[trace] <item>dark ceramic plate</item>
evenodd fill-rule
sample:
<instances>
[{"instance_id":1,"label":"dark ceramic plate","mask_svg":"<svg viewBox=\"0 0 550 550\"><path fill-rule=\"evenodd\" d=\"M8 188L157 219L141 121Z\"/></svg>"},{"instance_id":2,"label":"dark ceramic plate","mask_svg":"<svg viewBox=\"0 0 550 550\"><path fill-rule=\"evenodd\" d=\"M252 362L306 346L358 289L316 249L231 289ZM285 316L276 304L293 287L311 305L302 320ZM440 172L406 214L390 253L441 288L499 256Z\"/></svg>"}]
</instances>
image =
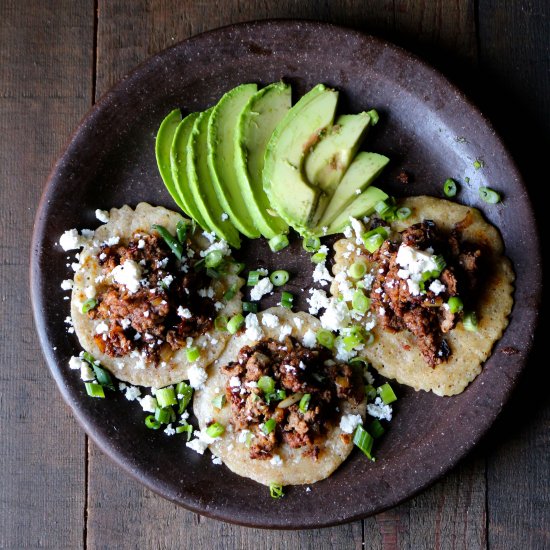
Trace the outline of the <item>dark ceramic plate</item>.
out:
<instances>
[{"instance_id":1,"label":"dark ceramic plate","mask_svg":"<svg viewBox=\"0 0 550 550\"><path fill-rule=\"evenodd\" d=\"M475 444L494 421L507 399L524 365L536 322L540 285L539 250L531 206L516 167L486 119L448 81L418 59L392 45L347 29L312 22L274 21L231 26L197 36L151 58L100 100L81 124L52 172L37 214L32 251L32 292L35 318L47 362L62 393L86 431L105 452L130 473L159 494L194 511L223 520L251 526L277 528L319 527L358 519L394 505L420 491L454 466ZM382 120L368 138L368 149L389 155L393 162L379 183L396 195L425 193L441 197L442 181L451 176L461 182L460 201L481 208L489 220L500 228L517 276L514 308L509 326L477 380L460 396L444 398L398 386L399 397L390 430L376 450L377 462L371 463L357 451L332 477L314 485L309 493L305 487L290 488L282 501L273 501L265 487L230 473L224 466L213 466L210 459L185 448L182 440L146 429L141 408L118 394L103 400L87 398L78 374L68 370L67 361L79 348L75 337L67 335L63 319L70 313L59 283L70 275L65 255L55 243L65 229L97 227L93 211L142 201L174 207L158 176L154 155L154 138L161 119L177 106L187 112L206 109L231 87L250 80L263 85L283 78L292 83L297 96L319 82L341 89L341 108L348 113L376 107ZM311 266L296 243L276 260L294 272L295 292L309 284ZM488 206L478 199L478 187L486 184L503 192L504 203ZM254 243L245 256L269 259L262 244ZM415 181L405 186L395 181L401 168L411 173ZM484 168L475 170L474 160L482 159Z\"/></svg>"}]
</instances>

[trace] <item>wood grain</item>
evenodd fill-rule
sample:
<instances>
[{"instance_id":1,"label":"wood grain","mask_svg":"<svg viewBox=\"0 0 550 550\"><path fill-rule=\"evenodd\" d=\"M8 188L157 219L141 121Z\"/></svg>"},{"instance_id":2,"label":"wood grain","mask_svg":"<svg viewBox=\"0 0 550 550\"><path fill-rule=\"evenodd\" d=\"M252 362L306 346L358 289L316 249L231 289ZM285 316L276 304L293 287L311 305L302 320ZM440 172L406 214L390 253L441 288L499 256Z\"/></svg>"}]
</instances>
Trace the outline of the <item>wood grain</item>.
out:
<instances>
[{"instance_id":1,"label":"wood grain","mask_svg":"<svg viewBox=\"0 0 550 550\"><path fill-rule=\"evenodd\" d=\"M93 40L93 2L57 2L56 6L36 2L32 10L17 0L0 3L0 115L2 183L0 190L0 260L2 345L0 349L1 381L0 409L2 444L0 448L2 475L0 498L0 548L78 548L83 542L85 491L85 438L60 397L43 359L33 326L28 289L28 256L34 214L42 189L51 166L74 127L90 105L91 95Z\"/></svg>"}]
</instances>

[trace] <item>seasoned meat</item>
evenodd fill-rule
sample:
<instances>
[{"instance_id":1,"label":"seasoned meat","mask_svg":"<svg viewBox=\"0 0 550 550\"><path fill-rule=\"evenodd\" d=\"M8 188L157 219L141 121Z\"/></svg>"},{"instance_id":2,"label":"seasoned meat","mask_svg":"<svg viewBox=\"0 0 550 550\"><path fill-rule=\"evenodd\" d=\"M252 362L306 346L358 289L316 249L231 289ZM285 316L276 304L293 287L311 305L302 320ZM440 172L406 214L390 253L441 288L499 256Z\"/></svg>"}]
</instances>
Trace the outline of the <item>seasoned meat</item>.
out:
<instances>
[{"instance_id":1,"label":"seasoned meat","mask_svg":"<svg viewBox=\"0 0 550 550\"><path fill-rule=\"evenodd\" d=\"M241 348L236 361L222 367L222 371L227 375L226 396L231 407L232 415L231 422L236 430L250 430L253 436L250 447L250 457L254 459L267 459L272 457L277 446L283 441L293 448L303 448L305 454L315 459L319 452L318 444L337 415L338 403L343 399L358 403L363 399L364 388L361 375L348 365L334 361L330 351L320 346L312 349L302 346L294 337L286 337L284 343L271 339L264 339L251 346ZM300 408L300 400L305 395L310 395L307 407ZM266 393L266 381L271 383L273 391ZM274 421L276 425L271 432L265 426ZM293 403L284 401L292 396L296 396Z\"/></svg>"},{"instance_id":2,"label":"seasoned meat","mask_svg":"<svg viewBox=\"0 0 550 550\"><path fill-rule=\"evenodd\" d=\"M451 312L447 303L450 297L459 296L465 302L478 285L479 272L483 257L482 250L462 240L460 231L469 224L466 220L461 221L449 236L445 237L431 220L410 226L400 234L400 243L386 240L372 257L377 262L378 267L371 293L371 308L378 315L381 326L388 331L395 332L407 329L416 336L419 349L428 364L433 367L447 359L452 353L443 336L454 328L461 314ZM425 271L414 271L421 268Z\"/></svg>"},{"instance_id":3,"label":"seasoned meat","mask_svg":"<svg viewBox=\"0 0 550 550\"><path fill-rule=\"evenodd\" d=\"M112 271L129 260L140 266L142 279L137 292L130 292L126 286L113 281L108 284L103 283L97 296L98 306L87 313L91 318L108 321L109 331L96 335L95 340L101 351L113 357L122 357L136 349L151 360L158 361L162 351L168 344L173 351L185 346L187 337L197 337L212 328L215 311L213 300L206 296L200 296L199 290L211 284L203 272L193 270L183 273L180 269L175 257L162 239L155 235L135 234L127 245L103 246L98 255L104 280L110 280Z\"/></svg>"}]
</instances>

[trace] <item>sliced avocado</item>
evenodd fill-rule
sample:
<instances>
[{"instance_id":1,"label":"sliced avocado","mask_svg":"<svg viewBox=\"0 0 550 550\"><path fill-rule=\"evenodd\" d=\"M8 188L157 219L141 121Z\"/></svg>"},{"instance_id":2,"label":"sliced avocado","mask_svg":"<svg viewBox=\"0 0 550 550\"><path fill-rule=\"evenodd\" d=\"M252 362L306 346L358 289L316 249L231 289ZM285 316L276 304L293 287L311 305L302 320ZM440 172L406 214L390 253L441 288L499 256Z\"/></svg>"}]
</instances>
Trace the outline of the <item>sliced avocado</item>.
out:
<instances>
[{"instance_id":1,"label":"sliced avocado","mask_svg":"<svg viewBox=\"0 0 550 550\"><path fill-rule=\"evenodd\" d=\"M159 172L168 191L178 206L188 215L191 215L177 192L175 182L172 175L170 157L170 151L174 136L179 125L181 123L182 117L180 109L175 109L168 114L162 122L157 133L155 144L155 154Z\"/></svg>"},{"instance_id":2,"label":"sliced avocado","mask_svg":"<svg viewBox=\"0 0 550 550\"><path fill-rule=\"evenodd\" d=\"M383 155L369 152L359 152L345 173L330 200L319 222L319 226L329 226L338 215L346 211L348 207L379 175L390 160Z\"/></svg>"},{"instance_id":3,"label":"sliced avocado","mask_svg":"<svg viewBox=\"0 0 550 550\"><path fill-rule=\"evenodd\" d=\"M369 113L363 112L358 114L340 116L319 142L307 156L304 165L307 180L317 185L330 196L331 196L352 161L366 134L366 130L372 121Z\"/></svg>"},{"instance_id":4,"label":"sliced avocado","mask_svg":"<svg viewBox=\"0 0 550 550\"><path fill-rule=\"evenodd\" d=\"M263 185L272 206L287 223L302 233L315 224L324 208L327 198L320 188L311 185L304 179L303 166L305 154L317 141L322 131L333 123L338 96L338 92L319 84L302 97L288 112L277 126L267 146L263 175Z\"/></svg>"},{"instance_id":5,"label":"sliced avocado","mask_svg":"<svg viewBox=\"0 0 550 550\"><path fill-rule=\"evenodd\" d=\"M187 148L187 174L189 182L189 186L196 204L209 229L215 232L219 238L225 240L232 246L236 248L240 248L240 239L239 234L231 222L223 216L224 211L220 204L214 187L212 183L207 162L207 134L208 124L213 108L199 114L194 123Z\"/></svg>"},{"instance_id":6,"label":"sliced avocado","mask_svg":"<svg viewBox=\"0 0 550 550\"><path fill-rule=\"evenodd\" d=\"M200 113L191 113L180 122L174 135L170 151L170 162L172 178L174 182L175 189L182 204L182 209L204 229L210 229L199 210L189 186L189 182L187 174L187 148L193 125Z\"/></svg>"},{"instance_id":7,"label":"sliced avocado","mask_svg":"<svg viewBox=\"0 0 550 550\"><path fill-rule=\"evenodd\" d=\"M207 140L208 154L207 159L212 182L222 208L229 216L233 224L241 233L250 238L256 238L260 236L260 232L256 227L240 187L235 166L235 150L234 145L237 128L237 121L244 106L257 90L257 84L243 84L231 90L225 94L214 108L208 124Z\"/></svg>"},{"instance_id":8,"label":"sliced avocado","mask_svg":"<svg viewBox=\"0 0 550 550\"><path fill-rule=\"evenodd\" d=\"M334 219L332 223L327 226L318 226L314 233L319 236L341 233L346 226L349 225L349 217L360 218L372 213L376 204L387 199L388 195L383 191L373 186L371 186L366 189L343 211ZM328 228L323 232L323 227Z\"/></svg>"},{"instance_id":9,"label":"sliced avocado","mask_svg":"<svg viewBox=\"0 0 550 550\"><path fill-rule=\"evenodd\" d=\"M245 203L250 212L256 226L263 236L268 239L280 234L288 232L288 224L279 216L268 213L271 209L268 198L263 188L262 175L267 144L275 128L291 107L291 87L287 84L279 82L271 84L259 91L251 97L239 116L235 141L235 163L237 175Z\"/></svg>"}]
</instances>

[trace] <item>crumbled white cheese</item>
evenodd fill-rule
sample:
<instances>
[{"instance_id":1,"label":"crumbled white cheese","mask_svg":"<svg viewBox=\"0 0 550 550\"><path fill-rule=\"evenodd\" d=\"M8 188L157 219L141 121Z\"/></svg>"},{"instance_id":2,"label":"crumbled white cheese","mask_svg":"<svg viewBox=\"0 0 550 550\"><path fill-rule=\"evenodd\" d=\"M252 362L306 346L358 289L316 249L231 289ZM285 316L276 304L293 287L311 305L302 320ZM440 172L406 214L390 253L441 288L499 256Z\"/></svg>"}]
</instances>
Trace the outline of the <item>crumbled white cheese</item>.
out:
<instances>
[{"instance_id":1,"label":"crumbled white cheese","mask_svg":"<svg viewBox=\"0 0 550 550\"><path fill-rule=\"evenodd\" d=\"M128 401L133 401L137 399L141 396L141 392L139 388L136 386L130 386L132 385L125 387L125 396Z\"/></svg>"},{"instance_id":2,"label":"crumbled white cheese","mask_svg":"<svg viewBox=\"0 0 550 550\"><path fill-rule=\"evenodd\" d=\"M182 308L184 307L180 305L177 310L177 315L184 319L188 319L192 317L192 315L191 311L187 308Z\"/></svg>"},{"instance_id":3,"label":"crumbled white cheese","mask_svg":"<svg viewBox=\"0 0 550 550\"><path fill-rule=\"evenodd\" d=\"M210 252L218 250L221 251L224 256L229 255L231 251L229 246L227 242L220 240L210 245L207 249L200 252L200 257L206 257Z\"/></svg>"},{"instance_id":4,"label":"crumbled white cheese","mask_svg":"<svg viewBox=\"0 0 550 550\"><path fill-rule=\"evenodd\" d=\"M225 221L229 219L229 215L225 212L222 212L221 217L220 215L221 221Z\"/></svg>"},{"instance_id":5,"label":"crumbled white cheese","mask_svg":"<svg viewBox=\"0 0 550 550\"><path fill-rule=\"evenodd\" d=\"M195 431L194 434L196 438L186 443L186 446L190 448L200 454L203 454L205 449L218 438L213 438L208 435L204 429L199 431Z\"/></svg>"},{"instance_id":6,"label":"crumbled white cheese","mask_svg":"<svg viewBox=\"0 0 550 550\"><path fill-rule=\"evenodd\" d=\"M289 324L285 324L280 327L279 337L279 341L283 341L284 340L286 336L290 335L292 332L292 328Z\"/></svg>"},{"instance_id":7,"label":"crumbled white cheese","mask_svg":"<svg viewBox=\"0 0 550 550\"><path fill-rule=\"evenodd\" d=\"M439 279L435 279L429 286L429 290L433 292L434 294L438 295L446 290L446 286L444 284L443 285Z\"/></svg>"},{"instance_id":8,"label":"crumbled white cheese","mask_svg":"<svg viewBox=\"0 0 550 550\"><path fill-rule=\"evenodd\" d=\"M258 301L266 294L267 294L273 290L273 285L268 277L260 279L258 283L251 289L250 296L252 301Z\"/></svg>"},{"instance_id":9,"label":"crumbled white cheese","mask_svg":"<svg viewBox=\"0 0 550 550\"><path fill-rule=\"evenodd\" d=\"M261 339L263 335L263 332L261 328L256 313L249 313L245 319L246 332L245 333L247 338L252 341L257 341Z\"/></svg>"},{"instance_id":10,"label":"crumbled white cheese","mask_svg":"<svg viewBox=\"0 0 550 550\"><path fill-rule=\"evenodd\" d=\"M328 296L324 290L316 289L310 289L311 297L307 298L307 302L309 303L309 313L316 316L320 309L328 307L330 302Z\"/></svg>"},{"instance_id":11,"label":"crumbled white cheese","mask_svg":"<svg viewBox=\"0 0 550 550\"><path fill-rule=\"evenodd\" d=\"M117 266L112 270L111 274L115 282L126 286L130 294L136 293L140 287L140 282L142 271L139 264L132 260L126 260L125 262Z\"/></svg>"},{"instance_id":12,"label":"crumbled white cheese","mask_svg":"<svg viewBox=\"0 0 550 550\"><path fill-rule=\"evenodd\" d=\"M211 244L215 242L216 240L216 234L213 232L211 232L203 231L203 235Z\"/></svg>"},{"instance_id":13,"label":"crumbled white cheese","mask_svg":"<svg viewBox=\"0 0 550 550\"><path fill-rule=\"evenodd\" d=\"M82 363L80 369L80 375L81 379L85 382L89 382L95 380L95 374L91 366L86 362L82 361Z\"/></svg>"},{"instance_id":14,"label":"crumbled white cheese","mask_svg":"<svg viewBox=\"0 0 550 550\"><path fill-rule=\"evenodd\" d=\"M109 327L106 322L102 321L96 326L95 330L96 334L103 334L108 332L109 331Z\"/></svg>"},{"instance_id":15,"label":"crumbled white cheese","mask_svg":"<svg viewBox=\"0 0 550 550\"><path fill-rule=\"evenodd\" d=\"M321 324L326 330L336 331L349 325L350 321L350 313L347 304L343 301L339 301L332 297L324 313L320 318Z\"/></svg>"},{"instance_id":16,"label":"crumbled white cheese","mask_svg":"<svg viewBox=\"0 0 550 550\"><path fill-rule=\"evenodd\" d=\"M83 246L82 239L79 235L77 229L71 229L64 232L61 236L59 240L59 244L65 251L77 249Z\"/></svg>"},{"instance_id":17,"label":"crumbled white cheese","mask_svg":"<svg viewBox=\"0 0 550 550\"><path fill-rule=\"evenodd\" d=\"M240 380L238 376L232 376L229 380L229 386L233 388L236 388L241 386L241 384Z\"/></svg>"},{"instance_id":18,"label":"crumbled white cheese","mask_svg":"<svg viewBox=\"0 0 550 550\"><path fill-rule=\"evenodd\" d=\"M61 286L62 290L66 290L64 291L70 290L72 289L74 284L73 280L69 279L65 280L63 280L60 286Z\"/></svg>"},{"instance_id":19,"label":"crumbled white cheese","mask_svg":"<svg viewBox=\"0 0 550 550\"><path fill-rule=\"evenodd\" d=\"M194 364L189 367L188 371L189 383L193 389L201 389L206 381L208 377L205 369Z\"/></svg>"},{"instance_id":20,"label":"crumbled white cheese","mask_svg":"<svg viewBox=\"0 0 550 550\"><path fill-rule=\"evenodd\" d=\"M120 320L120 324L123 329L125 330L129 328L131 324L131 320L127 318L124 318Z\"/></svg>"},{"instance_id":21,"label":"crumbled white cheese","mask_svg":"<svg viewBox=\"0 0 550 550\"><path fill-rule=\"evenodd\" d=\"M361 245L363 244L362 240L362 236L365 230L365 229L361 221L357 220L357 219L350 216L350 220L351 226L355 234L356 240L356 244Z\"/></svg>"},{"instance_id":22,"label":"crumbled white cheese","mask_svg":"<svg viewBox=\"0 0 550 550\"><path fill-rule=\"evenodd\" d=\"M421 280L423 273L427 271L439 271L438 265L433 254L426 251L419 250L405 244L401 244L398 250L396 258L396 263L402 267L398 272L398 277L405 279L409 278L417 282Z\"/></svg>"},{"instance_id":23,"label":"crumbled white cheese","mask_svg":"<svg viewBox=\"0 0 550 550\"><path fill-rule=\"evenodd\" d=\"M276 454L274 454L270 461L270 465L271 464L278 467L282 466L283 462L280 456Z\"/></svg>"},{"instance_id":24,"label":"crumbled white cheese","mask_svg":"<svg viewBox=\"0 0 550 550\"><path fill-rule=\"evenodd\" d=\"M246 443L249 434L251 434L252 435L250 431L251 430L243 429L238 433L237 440L240 443Z\"/></svg>"},{"instance_id":25,"label":"crumbled white cheese","mask_svg":"<svg viewBox=\"0 0 550 550\"><path fill-rule=\"evenodd\" d=\"M270 313L264 313L262 316L262 324L268 328L276 328L280 323L278 316Z\"/></svg>"},{"instance_id":26,"label":"crumbled white cheese","mask_svg":"<svg viewBox=\"0 0 550 550\"><path fill-rule=\"evenodd\" d=\"M150 395L146 395L146 396L139 400L139 402L144 412L152 412L154 413L158 405L156 398Z\"/></svg>"},{"instance_id":27,"label":"crumbled white cheese","mask_svg":"<svg viewBox=\"0 0 550 550\"><path fill-rule=\"evenodd\" d=\"M214 290L212 287L208 287L208 288L199 289L198 293L200 297L204 297L213 298L214 296Z\"/></svg>"},{"instance_id":28,"label":"crumbled white cheese","mask_svg":"<svg viewBox=\"0 0 550 550\"><path fill-rule=\"evenodd\" d=\"M172 282L173 282L174 278L171 274L167 275L163 278L162 278L161 282L164 286L169 287Z\"/></svg>"},{"instance_id":29,"label":"crumbled white cheese","mask_svg":"<svg viewBox=\"0 0 550 550\"><path fill-rule=\"evenodd\" d=\"M138 249L142 249L145 248L145 241L143 239L139 239L138 242L137 247Z\"/></svg>"},{"instance_id":30,"label":"crumbled white cheese","mask_svg":"<svg viewBox=\"0 0 550 550\"><path fill-rule=\"evenodd\" d=\"M85 294L86 298L91 299L95 298L96 294L96 289L94 286L90 285L85 288Z\"/></svg>"},{"instance_id":31,"label":"crumbled white cheese","mask_svg":"<svg viewBox=\"0 0 550 550\"><path fill-rule=\"evenodd\" d=\"M82 363L86 363L79 357L75 356L71 357L68 364L70 369L75 370L80 370L81 368Z\"/></svg>"},{"instance_id":32,"label":"crumbled white cheese","mask_svg":"<svg viewBox=\"0 0 550 550\"><path fill-rule=\"evenodd\" d=\"M119 236L114 236L104 241L104 244L107 246L114 246L118 244L119 244L120 238Z\"/></svg>"},{"instance_id":33,"label":"crumbled white cheese","mask_svg":"<svg viewBox=\"0 0 550 550\"><path fill-rule=\"evenodd\" d=\"M165 434L169 436L171 436L175 434L176 432L177 431L173 428L171 423L169 424L168 424L164 431Z\"/></svg>"},{"instance_id":34,"label":"crumbled white cheese","mask_svg":"<svg viewBox=\"0 0 550 550\"><path fill-rule=\"evenodd\" d=\"M334 279L333 278L327 268L324 262L323 262L316 264L316 265L312 275L313 277L313 281L318 283L322 286L326 286L330 282Z\"/></svg>"},{"instance_id":35,"label":"crumbled white cheese","mask_svg":"<svg viewBox=\"0 0 550 550\"><path fill-rule=\"evenodd\" d=\"M345 227L343 233L346 238L349 239L351 238L353 234L353 230L351 226L349 225Z\"/></svg>"},{"instance_id":36,"label":"crumbled white cheese","mask_svg":"<svg viewBox=\"0 0 550 550\"><path fill-rule=\"evenodd\" d=\"M311 348L315 347L317 342L315 333L310 329L308 329L304 335L303 338L303 345L306 347Z\"/></svg>"},{"instance_id":37,"label":"crumbled white cheese","mask_svg":"<svg viewBox=\"0 0 550 550\"><path fill-rule=\"evenodd\" d=\"M95 210L95 215L97 219L103 223L107 223L110 219L110 215L108 211L98 209Z\"/></svg>"},{"instance_id":38,"label":"crumbled white cheese","mask_svg":"<svg viewBox=\"0 0 550 550\"><path fill-rule=\"evenodd\" d=\"M345 433L350 434L354 432L357 426L362 424L362 419L359 414L355 415L351 414L346 414L341 417L339 428Z\"/></svg>"},{"instance_id":39,"label":"crumbled white cheese","mask_svg":"<svg viewBox=\"0 0 550 550\"><path fill-rule=\"evenodd\" d=\"M294 316L293 321L295 325L298 330L302 330L301 329L303 325L303 319L302 319L299 317L295 317Z\"/></svg>"},{"instance_id":40,"label":"crumbled white cheese","mask_svg":"<svg viewBox=\"0 0 550 550\"><path fill-rule=\"evenodd\" d=\"M392 417L392 407L383 403L382 399L380 397L376 397L375 402L367 405L367 411L370 416L383 420L391 421Z\"/></svg>"}]
</instances>

